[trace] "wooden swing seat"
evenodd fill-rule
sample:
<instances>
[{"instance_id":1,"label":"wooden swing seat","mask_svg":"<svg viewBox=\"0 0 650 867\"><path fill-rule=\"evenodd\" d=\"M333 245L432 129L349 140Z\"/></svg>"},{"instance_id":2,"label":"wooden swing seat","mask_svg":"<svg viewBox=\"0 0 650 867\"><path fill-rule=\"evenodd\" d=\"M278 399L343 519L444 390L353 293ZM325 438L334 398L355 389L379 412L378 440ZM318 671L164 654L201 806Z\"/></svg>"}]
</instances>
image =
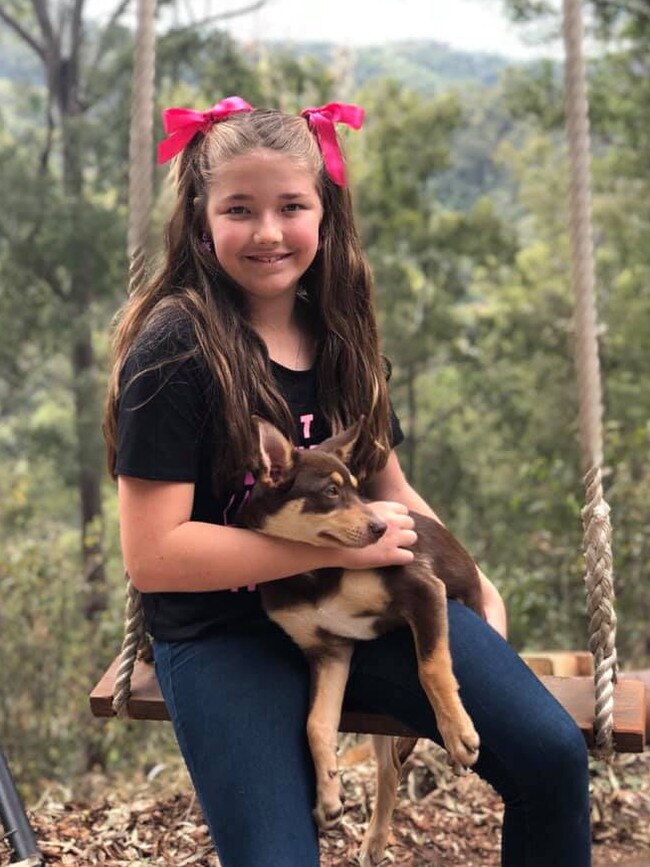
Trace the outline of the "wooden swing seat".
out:
<instances>
[{"instance_id":1,"label":"wooden swing seat","mask_svg":"<svg viewBox=\"0 0 650 867\"><path fill-rule=\"evenodd\" d=\"M614 744L617 752L642 752L645 744L646 718L646 689L642 681L622 680L615 685ZM540 678L546 687L572 716L581 730L590 749L594 746L593 722L594 714L594 682L590 676L572 676L566 677L544 674ZM155 677L152 664L137 660L131 682L131 696L127 705L128 718L136 720L170 720ZM340 731L347 732L416 737L415 733L399 722L390 717L374 714L345 712L341 721ZM90 694L90 705L93 716L104 718L114 716L112 702L115 677L119 660L119 656L113 662ZM578 658L582 654L572 654Z\"/></svg>"}]
</instances>

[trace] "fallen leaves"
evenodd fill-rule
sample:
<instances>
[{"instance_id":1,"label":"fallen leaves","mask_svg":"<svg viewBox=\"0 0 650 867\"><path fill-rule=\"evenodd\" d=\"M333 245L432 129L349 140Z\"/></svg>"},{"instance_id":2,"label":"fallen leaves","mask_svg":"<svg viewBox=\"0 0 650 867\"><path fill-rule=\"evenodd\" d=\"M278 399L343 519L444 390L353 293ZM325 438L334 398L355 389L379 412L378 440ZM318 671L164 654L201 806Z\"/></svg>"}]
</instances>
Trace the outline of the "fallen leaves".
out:
<instances>
[{"instance_id":1,"label":"fallen leaves","mask_svg":"<svg viewBox=\"0 0 650 867\"><path fill-rule=\"evenodd\" d=\"M206 826L184 776L181 781L159 769L155 779L140 782L96 780L89 800L67 793L57 798L54 791L44 794L31 817L47 867L127 867L218 867ZM389 843L390 861L397 867L498 867L503 808L498 796L475 775L455 777L447 767L444 753L434 746L423 741L406 765ZM595 866L622 864L632 855L648 857L634 862L639 867L650 867L650 751L642 755L618 756L612 766L592 763L592 820ZM374 798L374 765L365 748L356 744L352 755L362 761L352 765L350 755L341 756L342 777L346 798L346 813L341 827L322 836L322 867L343 867L354 863ZM9 865L9 851L0 840L0 865Z\"/></svg>"}]
</instances>

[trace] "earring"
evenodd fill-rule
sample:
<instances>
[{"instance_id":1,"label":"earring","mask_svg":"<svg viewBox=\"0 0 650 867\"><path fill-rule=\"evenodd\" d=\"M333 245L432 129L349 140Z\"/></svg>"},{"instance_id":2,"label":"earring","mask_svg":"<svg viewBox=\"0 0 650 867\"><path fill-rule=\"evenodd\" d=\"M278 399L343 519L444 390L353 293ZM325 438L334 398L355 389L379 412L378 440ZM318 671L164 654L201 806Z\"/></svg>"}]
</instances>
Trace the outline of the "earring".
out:
<instances>
[{"instance_id":1,"label":"earring","mask_svg":"<svg viewBox=\"0 0 650 867\"><path fill-rule=\"evenodd\" d=\"M211 236L207 232L203 232L201 236L201 244L205 250L209 251L213 251L213 245Z\"/></svg>"}]
</instances>

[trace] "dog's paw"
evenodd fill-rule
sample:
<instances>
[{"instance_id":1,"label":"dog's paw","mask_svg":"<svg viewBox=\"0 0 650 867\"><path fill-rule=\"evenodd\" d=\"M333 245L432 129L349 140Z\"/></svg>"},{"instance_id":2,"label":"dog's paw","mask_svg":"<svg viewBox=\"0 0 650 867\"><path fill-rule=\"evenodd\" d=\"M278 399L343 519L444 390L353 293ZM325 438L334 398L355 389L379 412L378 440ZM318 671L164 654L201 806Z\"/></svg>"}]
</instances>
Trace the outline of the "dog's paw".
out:
<instances>
[{"instance_id":1,"label":"dog's paw","mask_svg":"<svg viewBox=\"0 0 650 867\"><path fill-rule=\"evenodd\" d=\"M394 860L392 855L386 852L386 839L375 837L373 838L364 838L358 857L358 864L362 867L379 867L379 865L391 863Z\"/></svg>"},{"instance_id":2,"label":"dog's paw","mask_svg":"<svg viewBox=\"0 0 650 867\"><path fill-rule=\"evenodd\" d=\"M458 718L441 732L445 747L449 755L450 763L454 769L459 768L467 769L476 763L479 753L480 739L467 713L463 711Z\"/></svg>"},{"instance_id":3,"label":"dog's paw","mask_svg":"<svg viewBox=\"0 0 650 867\"><path fill-rule=\"evenodd\" d=\"M318 826L322 830L330 830L338 825L343 814L343 804L340 798L324 800L319 799L313 812L314 817Z\"/></svg>"}]
</instances>

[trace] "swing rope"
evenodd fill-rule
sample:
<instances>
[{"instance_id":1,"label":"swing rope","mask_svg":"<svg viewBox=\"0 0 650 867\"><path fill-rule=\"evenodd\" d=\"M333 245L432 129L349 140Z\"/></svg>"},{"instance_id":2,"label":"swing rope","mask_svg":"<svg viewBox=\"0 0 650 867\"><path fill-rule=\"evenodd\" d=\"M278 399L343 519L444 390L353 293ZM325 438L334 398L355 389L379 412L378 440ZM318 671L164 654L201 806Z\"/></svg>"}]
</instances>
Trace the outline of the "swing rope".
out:
<instances>
[{"instance_id":1,"label":"swing rope","mask_svg":"<svg viewBox=\"0 0 650 867\"><path fill-rule=\"evenodd\" d=\"M127 246L129 261L129 296L137 291L144 283L146 272L146 254L153 186L153 131L155 63L155 20L156 0L138 0L138 6L132 87L129 156L130 160L128 201L129 215ZM124 637L116 677L112 709L118 717L128 716L127 704L131 691L131 679L139 649L148 648L140 594L127 576Z\"/></svg>"},{"instance_id":2,"label":"swing rope","mask_svg":"<svg viewBox=\"0 0 650 867\"><path fill-rule=\"evenodd\" d=\"M569 197L572 276L574 288L575 358L579 399L579 427L585 490L585 505L582 511L586 571L585 578L589 624L589 648L594 657L595 675L595 711L594 730L597 753L605 759L613 754L613 696L617 667L615 643L616 629L609 507L603 496L602 475L603 448L602 431L602 393L597 334L590 181L590 140L585 65L582 51L583 35L581 0L564 0L564 22L566 114L570 178Z\"/></svg>"},{"instance_id":3,"label":"swing rope","mask_svg":"<svg viewBox=\"0 0 650 867\"><path fill-rule=\"evenodd\" d=\"M602 476L602 396L597 336L591 219L588 104L582 46L583 36L580 0L564 0L564 23L567 133L569 145L570 191L570 234L572 254L572 271L575 294L575 353L579 398L579 424L586 504L582 511L586 571L585 580L589 621L589 648L594 657L596 702L594 728L597 752L602 757L610 757L613 751L613 692L617 666L615 645L616 619L613 606L614 598L609 507L603 497ZM137 291L145 278L146 242L152 196L152 137L154 97L155 43L154 21L156 0L139 0L133 83L130 142L129 209L128 249L130 260L129 293ZM132 673L138 655L147 645L140 594L128 579L126 594L125 632L114 688L113 711L120 717L126 716Z\"/></svg>"}]
</instances>

